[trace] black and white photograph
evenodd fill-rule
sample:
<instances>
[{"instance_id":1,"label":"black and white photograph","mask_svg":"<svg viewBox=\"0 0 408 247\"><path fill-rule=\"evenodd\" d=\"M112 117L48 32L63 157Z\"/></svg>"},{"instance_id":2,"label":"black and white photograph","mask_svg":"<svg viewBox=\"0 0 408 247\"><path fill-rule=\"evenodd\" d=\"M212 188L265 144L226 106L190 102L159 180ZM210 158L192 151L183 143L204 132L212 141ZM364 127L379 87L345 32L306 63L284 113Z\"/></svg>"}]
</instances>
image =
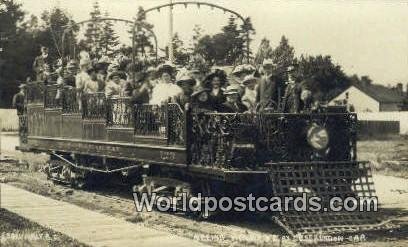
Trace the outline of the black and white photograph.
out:
<instances>
[{"instance_id":1,"label":"black and white photograph","mask_svg":"<svg viewBox=\"0 0 408 247\"><path fill-rule=\"evenodd\" d=\"M208 246L223 247L350 246L379 247L408 245L408 1L401 0L70 0L0 0L0 247L99 247Z\"/></svg>"}]
</instances>

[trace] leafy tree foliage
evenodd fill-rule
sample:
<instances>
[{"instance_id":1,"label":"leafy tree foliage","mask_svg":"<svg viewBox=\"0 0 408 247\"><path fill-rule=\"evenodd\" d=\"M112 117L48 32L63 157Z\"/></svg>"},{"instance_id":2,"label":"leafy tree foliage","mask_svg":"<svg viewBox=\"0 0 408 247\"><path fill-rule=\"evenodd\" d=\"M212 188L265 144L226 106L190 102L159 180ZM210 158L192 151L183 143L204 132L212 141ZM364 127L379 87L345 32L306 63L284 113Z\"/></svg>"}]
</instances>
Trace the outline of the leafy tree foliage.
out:
<instances>
[{"instance_id":1,"label":"leafy tree foliage","mask_svg":"<svg viewBox=\"0 0 408 247\"><path fill-rule=\"evenodd\" d=\"M135 48L138 53L143 56L146 56L148 51L153 49L154 46L151 41L151 30L152 30L154 26L148 22L146 20L146 15L143 8L139 7L138 11L137 16L135 19L135 35L134 39L135 43ZM133 35L133 30L128 31L130 32L131 36Z\"/></svg>"},{"instance_id":2,"label":"leafy tree foliage","mask_svg":"<svg viewBox=\"0 0 408 247\"><path fill-rule=\"evenodd\" d=\"M228 19L228 24L223 27L221 32L214 35L213 36L207 35L202 36L196 43L194 50L195 53L201 55L207 59L211 64L226 65L230 65L242 62L243 57L245 56L249 48L247 46L247 42L250 38L250 35L254 33L254 30L251 23L249 17L244 24L239 27L236 22L236 18L232 16ZM245 34L249 31L249 35Z\"/></svg>"},{"instance_id":3,"label":"leafy tree foliage","mask_svg":"<svg viewBox=\"0 0 408 247\"><path fill-rule=\"evenodd\" d=\"M305 56L301 55L300 58L295 60L296 69L293 73L294 78L298 81L303 83L313 92L315 97L320 100L328 101L350 85L350 80L347 76L343 71L340 65L334 64L330 56L324 56L320 55L316 56Z\"/></svg>"}]
</instances>

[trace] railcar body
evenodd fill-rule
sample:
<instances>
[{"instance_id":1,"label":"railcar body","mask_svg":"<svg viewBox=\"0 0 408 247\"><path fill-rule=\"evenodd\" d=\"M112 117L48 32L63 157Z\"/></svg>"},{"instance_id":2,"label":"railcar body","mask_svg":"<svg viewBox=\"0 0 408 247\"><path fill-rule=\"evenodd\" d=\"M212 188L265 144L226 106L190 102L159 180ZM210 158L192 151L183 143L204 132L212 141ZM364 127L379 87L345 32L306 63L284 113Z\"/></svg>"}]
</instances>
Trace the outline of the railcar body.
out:
<instances>
[{"instance_id":1,"label":"railcar body","mask_svg":"<svg viewBox=\"0 0 408 247\"><path fill-rule=\"evenodd\" d=\"M237 195L288 196L308 192L328 199L333 196L368 196L374 193L373 183L366 180L371 176L368 163L357 161L356 152L356 114L347 112L344 108L322 107L312 112L296 114L288 113L220 113L204 111L189 108L185 109L176 104L154 105L133 105L129 98L105 98L104 94L84 95L79 105L74 88L58 89L56 85L47 85L38 82L27 85L27 111L21 118L19 150L50 153L51 158L46 170L49 177L82 186L92 174L119 174L123 176L133 176L135 182L144 182L140 189L160 184L171 188L171 183L187 185L191 194L216 195ZM307 232L326 227L324 221L312 216L315 227L310 225L311 217L297 214L288 214L279 221L290 233ZM358 216L354 217L366 225L373 223L370 218ZM344 223L339 215L338 223ZM61 97L56 97L59 89Z\"/></svg>"}]
</instances>

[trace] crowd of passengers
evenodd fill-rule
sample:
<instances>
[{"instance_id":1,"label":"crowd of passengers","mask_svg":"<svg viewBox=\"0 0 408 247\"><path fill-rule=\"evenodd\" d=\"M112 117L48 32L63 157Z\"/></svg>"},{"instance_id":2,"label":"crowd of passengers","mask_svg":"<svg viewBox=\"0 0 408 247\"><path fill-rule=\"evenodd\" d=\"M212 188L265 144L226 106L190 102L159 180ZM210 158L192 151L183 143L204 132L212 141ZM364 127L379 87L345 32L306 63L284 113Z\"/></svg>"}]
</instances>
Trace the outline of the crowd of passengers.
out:
<instances>
[{"instance_id":1,"label":"crowd of passengers","mask_svg":"<svg viewBox=\"0 0 408 247\"><path fill-rule=\"evenodd\" d=\"M41 48L41 55L37 57L34 63L34 70L38 81L44 81L49 84L55 84L59 85L56 98L60 98L62 88L70 87L76 88L78 100L83 95L88 94L103 93L107 98L116 97L130 97L133 104L162 104L168 102L177 103L183 107L188 103L202 109L212 111L233 113L254 112L266 109L275 109L280 105L285 112L298 112L312 104L312 93L300 82L295 82L286 70L288 80L282 84L279 80L279 76L275 70L276 66L271 59L265 59L259 69L249 64L236 65L228 75L222 68L207 69L201 64L193 62L185 67L177 67L169 62L162 63L156 67L147 67L143 62L126 62L124 57L119 56L112 60L107 57L102 57L98 60L92 60L87 52L81 52L79 62L72 60L68 61L64 67L60 61L53 72L48 59L48 50L45 46Z\"/></svg>"}]
</instances>

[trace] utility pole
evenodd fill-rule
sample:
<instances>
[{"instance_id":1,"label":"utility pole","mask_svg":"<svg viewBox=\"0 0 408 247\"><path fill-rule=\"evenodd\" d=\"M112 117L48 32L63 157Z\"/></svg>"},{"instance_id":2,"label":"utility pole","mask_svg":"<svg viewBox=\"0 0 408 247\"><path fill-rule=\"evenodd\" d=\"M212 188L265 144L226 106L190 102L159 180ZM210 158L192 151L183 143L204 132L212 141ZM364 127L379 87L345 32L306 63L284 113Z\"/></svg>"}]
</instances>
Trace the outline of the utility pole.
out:
<instances>
[{"instance_id":1,"label":"utility pole","mask_svg":"<svg viewBox=\"0 0 408 247\"><path fill-rule=\"evenodd\" d=\"M174 55L173 38L173 6L170 6L169 11L169 37L168 52L169 58L168 58L170 62L174 63ZM170 0L170 4L172 4L172 0Z\"/></svg>"}]
</instances>

